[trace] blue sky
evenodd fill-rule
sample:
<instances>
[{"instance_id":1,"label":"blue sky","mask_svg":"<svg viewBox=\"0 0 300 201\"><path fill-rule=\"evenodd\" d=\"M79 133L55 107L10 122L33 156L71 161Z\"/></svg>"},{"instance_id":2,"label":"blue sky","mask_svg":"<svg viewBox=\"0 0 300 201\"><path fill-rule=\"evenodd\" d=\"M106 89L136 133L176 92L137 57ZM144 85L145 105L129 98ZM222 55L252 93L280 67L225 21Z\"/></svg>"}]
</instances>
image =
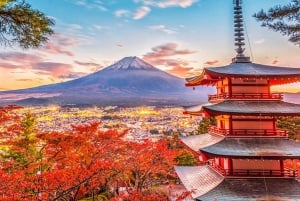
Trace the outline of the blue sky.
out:
<instances>
[{"instance_id":1,"label":"blue sky","mask_svg":"<svg viewBox=\"0 0 300 201\"><path fill-rule=\"evenodd\" d=\"M48 43L36 50L21 50L16 47L3 47L0 53L0 79L6 79L5 83L0 83L0 90L24 88L69 80L97 71L127 56L137 56L160 68L178 76L187 77L199 73L203 67L228 65L235 54L233 43L233 0L228 0L28 0L34 9L38 9L55 20L54 34ZM300 67L299 57L300 53L300 48L288 42L287 38L260 26L251 15L262 9L266 9L279 4L287 4L290 0L243 0L243 12L250 45L247 38L246 55L251 56L253 62L282 66ZM292 84L289 88L293 90L300 87Z\"/></svg>"}]
</instances>

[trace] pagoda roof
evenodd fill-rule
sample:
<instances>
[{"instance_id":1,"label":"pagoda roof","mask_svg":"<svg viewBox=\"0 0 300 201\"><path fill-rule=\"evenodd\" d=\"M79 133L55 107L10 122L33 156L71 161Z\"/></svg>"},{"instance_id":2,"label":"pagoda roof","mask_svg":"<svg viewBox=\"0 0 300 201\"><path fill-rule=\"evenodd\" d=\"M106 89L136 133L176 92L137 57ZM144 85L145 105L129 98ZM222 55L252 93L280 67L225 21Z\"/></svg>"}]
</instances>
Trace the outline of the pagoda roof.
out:
<instances>
[{"instance_id":1,"label":"pagoda roof","mask_svg":"<svg viewBox=\"0 0 300 201\"><path fill-rule=\"evenodd\" d=\"M198 197L207 193L218 186L224 179L224 177L218 173L209 166L204 165L206 166L175 166L174 168L181 181L185 187L188 191L192 192L192 196L194 199Z\"/></svg>"},{"instance_id":2,"label":"pagoda roof","mask_svg":"<svg viewBox=\"0 0 300 201\"><path fill-rule=\"evenodd\" d=\"M212 67L204 68L201 75L186 79L187 83L186 86L208 85L212 85L218 80L222 78L228 77L235 78L266 78L270 79L270 84L278 84L291 83L295 82L300 81L300 68L284 67L271 66L265 65L249 62L236 62L230 64L226 66L218 67Z\"/></svg>"},{"instance_id":3,"label":"pagoda roof","mask_svg":"<svg viewBox=\"0 0 300 201\"><path fill-rule=\"evenodd\" d=\"M185 137L182 137L181 140L184 144L194 151L197 152L201 151L199 150L201 149L212 145L217 143L221 141L225 138L224 136L209 134L201 134L199 135L193 135Z\"/></svg>"},{"instance_id":4,"label":"pagoda roof","mask_svg":"<svg viewBox=\"0 0 300 201\"><path fill-rule=\"evenodd\" d=\"M215 200L222 201L254 201L261 200L267 201L276 200L281 201L285 200L294 201L300 201L300 183L296 179L262 178L234 179L226 178L222 183L212 190L205 194L197 197L196 201L211 201Z\"/></svg>"},{"instance_id":5,"label":"pagoda roof","mask_svg":"<svg viewBox=\"0 0 300 201\"><path fill-rule=\"evenodd\" d=\"M201 151L211 155L215 155L228 157L233 158L263 158L267 159L288 158L300 158L300 143L287 139L281 139L259 138L226 138L219 142L207 147L201 149Z\"/></svg>"},{"instance_id":6,"label":"pagoda roof","mask_svg":"<svg viewBox=\"0 0 300 201\"><path fill-rule=\"evenodd\" d=\"M206 104L202 104L190 106L185 106L183 107L184 111L184 113L194 115L201 115L203 112L203 107L205 106L214 105L211 103L204 103Z\"/></svg>"},{"instance_id":7,"label":"pagoda roof","mask_svg":"<svg viewBox=\"0 0 300 201\"><path fill-rule=\"evenodd\" d=\"M281 101L263 101L259 100L255 101L248 101L226 100L219 103L213 104L201 105L185 108L185 113L192 114L201 114L201 112L206 112L210 114L217 115L222 114L227 115L225 114L232 115L251 115L274 116L300 116L300 105L292 103L289 103Z\"/></svg>"},{"instance_id":8,"label":"pagoda roof","mask_svg":"<svg viewBox=\"0 0 300 201\"><path fill-rule=\"evenodd\" d=\"M300 197L300 185L299 181L293 178L225 178L208 166L192 166L188 167L176 166L175 170L180 179L187 190L193 192L192 197L198 201L211 201L215 200L226 201L238 201L277 200L299 201Z\"/></svg>"}]
</instances>

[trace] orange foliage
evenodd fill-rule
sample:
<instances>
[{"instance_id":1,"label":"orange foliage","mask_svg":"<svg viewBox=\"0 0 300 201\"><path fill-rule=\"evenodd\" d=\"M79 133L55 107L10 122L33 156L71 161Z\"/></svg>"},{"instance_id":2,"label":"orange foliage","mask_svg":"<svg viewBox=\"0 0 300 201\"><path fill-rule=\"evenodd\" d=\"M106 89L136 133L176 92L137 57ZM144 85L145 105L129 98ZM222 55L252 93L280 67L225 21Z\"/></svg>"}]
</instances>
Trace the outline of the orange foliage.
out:
<instances>
[{"instance_id":1,"label":"orange foliage","mask_svg":"<svg viewBox=\"0 0 300 201\"><path fill-rule=\"evenodd\" d=\"M5 158L1 158L0 180L6 182L1 182L0 187L0 200L6 201L23 200L79 200L85 197L104 193L108 198L116 194L117 196L119 187L124 186L128 189L134 189L122 200L155 200L162 201L166 200L166 196L153 191L149 191L149 187L167 181L169 175L174 175L173 168L173 160L175 151L168 149L167 144L164 140L155 143L146 140L140 143L134 142L129 142L122 139L126 132L119 132L116 130L98 130L100 122L94 122L84 125L72 125L73 131L61 133L59 132L41 133L36 131L32 139L24 141L22 137L22 128L20 125L20 119L14 112L14 108L0 108L0 122L5 132L1 132L1 136L6 136L8 140L4 140L0 143L9 147L10 153L17 153L20 155ZM26 156L20 167L20 156ZM34 156L30 157L33 152Z\"/></svg>"},{"instance_id":2,"label":"orange foliage","mask_svg":"<svg viewBox=\"0 0 300 201\"><path fill-rule=\"evenodd\" d=\"M285 160L284 163L284 167L288 169L290 169L297 170L298 172L298 177L300 177L300 160L295 159L293 160Z\"/></svg>"},{"instance_id":3,"label":"orange foliage","mask_svg":"<svg viewBox=\"0 0 300 201\"><path fill-rule=\"evenodd\" d=\"M117 196L109 200L110 201L169 201L169 200L166 195L153 191L146 191L142 192L136 191L134 191L127 194L122 194L124 195Z\"/></svg>"}]
</instances>

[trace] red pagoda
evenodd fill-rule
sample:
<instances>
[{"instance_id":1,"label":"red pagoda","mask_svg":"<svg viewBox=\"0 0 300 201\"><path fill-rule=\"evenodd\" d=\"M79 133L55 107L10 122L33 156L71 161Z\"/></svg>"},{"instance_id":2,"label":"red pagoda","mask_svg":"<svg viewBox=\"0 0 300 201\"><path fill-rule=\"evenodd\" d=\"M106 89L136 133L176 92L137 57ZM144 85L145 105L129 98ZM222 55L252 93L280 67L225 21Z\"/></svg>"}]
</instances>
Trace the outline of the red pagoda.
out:
<instances>
[{"instance_id":1,"label":"red pagoda","mask_svg":"<svg viewBox=\"0 0 300 201\"><path fill-rule=\"evenodd\" d=\"M212 85L217 89L216 95L209 95L209 103L202 105L186 108L185 113L193 115L202 115L216 118L216 126L210 126L207 134L196 135L182 138L182 142L199 155L199 159L207 165L192 167L175 167L177 174L187 190L192 191L192 198L199 201L225 201L284 200L293 201L300 200L300 184L298 171L287 166L287 162L300 160L300 143L290 140L287 131L276 128L276 122L279 117L289 117L300 116L300 105L284 102L282 93L271 93L270 87L276 85L292 83L300 81L300 68L278 67L264 65L253 63L244 54L244 38L241 0L234 0L234 11L235 41L237 55L228 66L204 68L201 75L187 79L186 86Z\"/></svg>"}]
</instances>

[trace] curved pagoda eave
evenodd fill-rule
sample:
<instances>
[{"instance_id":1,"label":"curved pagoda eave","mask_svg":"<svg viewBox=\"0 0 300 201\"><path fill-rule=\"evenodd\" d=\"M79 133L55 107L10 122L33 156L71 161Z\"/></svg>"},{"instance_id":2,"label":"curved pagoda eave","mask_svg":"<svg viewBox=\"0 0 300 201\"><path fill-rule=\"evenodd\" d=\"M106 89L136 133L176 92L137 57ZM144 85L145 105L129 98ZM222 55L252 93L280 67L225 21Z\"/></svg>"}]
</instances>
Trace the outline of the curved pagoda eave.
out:
<instances>
[{"instance_id":1,"label":"curved pagoda eave","mask_svg":"<svg viewBox=\"0 0 300 201\"><path fill-rule=\"evenodd\" d=\"M266 116L300 116L300 105L292 103L289 103L281 101L235 101L227 100L216 104L204 105L194 106L189 108L185 108L185 113L190 114L199 115L197 114L207 113L211 115L236 115L251 116L255 115Z\"/></svg>"},{"instance_id":2,"label":"curved pagoda eave","mask_svg":"<svg viewBox=\"0 0 300 201\"><path fill-rule=\"evenodd\" d=\"M275 85L292 83L300 81L300 68L282 67L278 67L259 64L254 63L250 62L244 63L232 63L229 65L221 67L212 67L206 68L202 71L201 75L186 79L186 86L210 85L215 85L218 80L226 78L243 78L254 79L252 78L259 79L268 79L271 85Z\"/></svg>"},{"instance_id":3,"label":"curved pagoda eave","mask_svg":"<svg viewBox=\"0 0 300 201\"><path fill-rule=\"evenodd\" d=\"M225 139L217 143L207 147L200 149L200 151L208 156L213 157L221 157L236 158L243 159L241 158L250 159L262 159L260 158L269 159L300 159L300 143L291 140L285 139L272 139L262 138L258 139L230 138L225 138Z\"/></svg>"},{"instance_id":4,"label":"curved pagoda eave","mask_svg":"<svg viewBox=\"0 0 300 201\"><path fill-rule=\"evenodd\" d=\"M200 149L210 146L219 142L223 140L226 137L218 135L210 134L206 133L208 134L194 135L189 136L185 137L182 137L181 140L185 145L193 151L197 153L199 153Z\"/></svg>"},{"instance_id":5,"label":"curved pagoda eave","mask_svg":"<svg viewBox=\"0 0 300 201\"><path fill-rule=\"evenodd\" d=\"M299 183L296 179L266 178L246 178L234 179L226 178L221 184L207 193L196 198L197 201L210 201L218 199L232 201L230 200L238 201L242 201L249 200L247 201L262 200L268 201L275 200L279 200L283 201L284 200L295 201L299 200L300 191L300 187Z\"/></svg>"},{"instance_id":6,"label":"curved pagoda eave","mask_svg":"<svg viewBox=\"0 0 300 201\"><path fill-rule=\"evenodd\" d=\"M235 101L228 100L215 104L205 104L194 106L184 108L184 114L197 115L208 114L213 116L216 115L236 115L251 116L255 115L266 116L300 116L300 105L292 103L282 102L284 101Z\"/></svg>"},{"instance_id":7,"label":"curved pagoda eave","mask_svg":"<svg viewBox=\"0 0 300 201\"><path fill-rule=\"evenodd\" d=\"M178 176L187 190L193 193L191 195L194 199L205 194L209 192L215 188L223 182L224 178L223 176L218 173L212 168L209 166L175 166L174 168Z\"/></svg>"}]
</instances>

